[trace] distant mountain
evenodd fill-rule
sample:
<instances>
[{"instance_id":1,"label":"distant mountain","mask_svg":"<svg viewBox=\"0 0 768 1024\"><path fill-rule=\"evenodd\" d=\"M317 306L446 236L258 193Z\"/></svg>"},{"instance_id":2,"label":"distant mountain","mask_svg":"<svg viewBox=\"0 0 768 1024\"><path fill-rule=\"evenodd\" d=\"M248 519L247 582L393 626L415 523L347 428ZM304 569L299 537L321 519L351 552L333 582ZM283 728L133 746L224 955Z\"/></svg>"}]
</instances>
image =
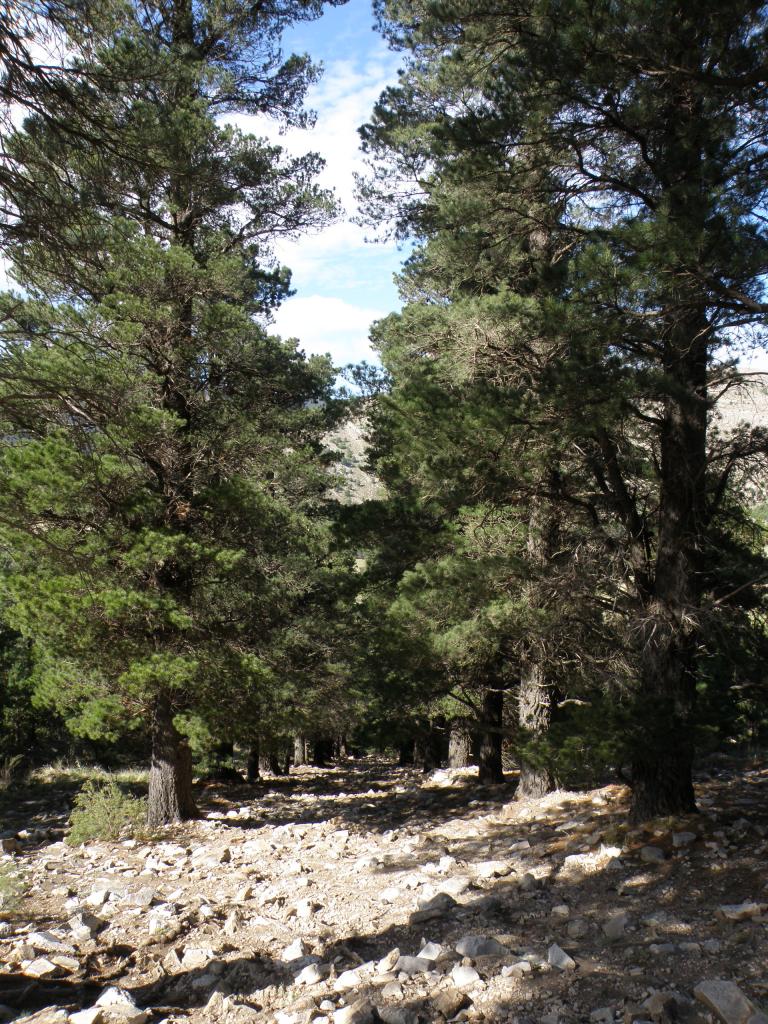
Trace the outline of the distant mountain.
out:
<instances>
[{"instance_id":1,"label":"distant mountain","mask_svg":"<svg viewBox=\"0 0 768 1024\"><path fill-rule=\"evenodd\" d=\"M331 492L331 498L344 504L357 504L383 496L383 487L374 475L366 469L368 444L364 437L368 422L363 418L348 420L326 437L326 442L329 448L338 454L338 458L333 467L334 474L342 478L342 483Z\"/></svg>"}]
</instances>

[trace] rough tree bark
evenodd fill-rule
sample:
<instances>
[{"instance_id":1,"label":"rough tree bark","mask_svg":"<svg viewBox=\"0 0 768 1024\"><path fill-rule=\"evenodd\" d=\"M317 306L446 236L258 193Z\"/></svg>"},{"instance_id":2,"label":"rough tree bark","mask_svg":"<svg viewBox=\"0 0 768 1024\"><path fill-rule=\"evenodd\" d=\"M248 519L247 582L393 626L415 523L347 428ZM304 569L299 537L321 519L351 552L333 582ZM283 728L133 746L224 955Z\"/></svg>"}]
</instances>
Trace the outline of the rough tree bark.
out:
<instances>
[{"instance_id":1,"label":"rough tree bark","mask_svg":"<svg viewBox=\"0 0 768 1024\"><path fill-rule=\"evenodd\" d=\"M452 768L461 768L468 767L473 764L472 751L472 733L470 723L466 718L455 718L450 721L449 734L448 757L448 766Z\"/></svg>"},{"instance_id":2,"label":"rough tree bark","mask_svg":"<svg viewBox=\"0 0 768 1024\"><path fill-rule=\"evenodd\" d=\"M524 738L534 743L545 736L551 724L552 697L546 676L546 668L541 660L524 658L521 668L518 719ZM519 780L515 795L518 800L541 798L556 787L553 773L544 761L538 759L534 753L528 753L523 749L518 752Z\"/></svg>"},{"instance_id":3,"label":"rough tree bark","mask_svg":"<svg viewBox=\"0 0 768 1024\"><path fill-rule=\"evenodd\" d=\"M302 766L308 764L307 740L303 734L299 734L294 737L293 754L293 762L294 766Z\"/></svg>"},{"instance_id":4,"label":"rough tree bark","mask_svg":"<svg viewBox=\"0 0 768 1024\"><path fill-rule=\"evenodd\" d=\"M149 784L147 823L152 827L190 819L198 815L192 792L192 767L191 752L188 744L175 727L171 701L167 694L161 694L156 698L152 721L152 748Z\"/></svg>"},{"instance_id":5,"label":"rough tree bark","mask_svg":"<svg viewBox=\"0 0 768 1024\"><path fill-rule=\"evenodd\" d=\"M478 757L478 775L480 783L495 784L504 782L502 759L502 739L504 691L499 688L489 688L484 691L479 721L480 741Z\"/></svg>"},{"instance_id":6,"label":"rough tree bark","mask_svg":"<svg viewBox=\"0 0 768 1024\"><path fill-rule=\"evenodd\" d=\"M639 726L632 758L630 819L638 822L656 817L696 812L692 775L694 751L694 719L696 698L697 614L701 599L696 568L698 543L704 518L707 414L706 387L707 345L694 339L706 335L699 321L672 331L666 362L667 373L676 383L675 393L666 400L661 449L661 493L656 560L652 591L640 629L642 644L640 655L640 689L636 713Z\"/></svg>"},{"instance_id":7,"label":"rough tree bark","mask_svg":"<svg viewBox=\"0 0 768 1024\"><path fill-rule=\"evenodd\" d=\"M419 722L418 731L414 744L414 762L416 766L421 767L425 774L429 773L440 767L442 760L444 740L444 731L438 722L424 719Z\"/></svg>"}]
</instances>

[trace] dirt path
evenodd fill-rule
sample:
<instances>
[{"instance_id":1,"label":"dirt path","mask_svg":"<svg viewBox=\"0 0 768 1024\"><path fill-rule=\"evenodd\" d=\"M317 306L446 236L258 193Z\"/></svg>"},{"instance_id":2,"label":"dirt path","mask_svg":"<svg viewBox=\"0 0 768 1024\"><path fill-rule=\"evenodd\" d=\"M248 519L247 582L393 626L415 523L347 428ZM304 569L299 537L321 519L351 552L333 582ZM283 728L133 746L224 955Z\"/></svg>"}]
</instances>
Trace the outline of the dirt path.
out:
<instances>
[{"instance_id":1,"label":"dirt path","mask_svg":"<svg viewBox=\"0 0 768 1024\"><path fill-rule=\"evenodd\" d=\"M60 840L66 809L38 804L17 809L18 852L5 854L25 872L31 891L15 918L0 926L0 1019L81 1024L140 1021L302 1024L410 1024L456 1020L555 1024L685 1020L761 1024L756 1008L768 995L768 769L756 766L739 775L724 769L699 780L701 815L629 833L623 825L626 794L620 786L582 793L560 792L534 804L512 804L508 787L481 788L464 772L437 772L430 779L371 760L332 769L300 769L288 779L241 787L209 787L200 795L205 819L165 833L152 842L93 843L72 850Z\"/></svg>"}]
</instances>

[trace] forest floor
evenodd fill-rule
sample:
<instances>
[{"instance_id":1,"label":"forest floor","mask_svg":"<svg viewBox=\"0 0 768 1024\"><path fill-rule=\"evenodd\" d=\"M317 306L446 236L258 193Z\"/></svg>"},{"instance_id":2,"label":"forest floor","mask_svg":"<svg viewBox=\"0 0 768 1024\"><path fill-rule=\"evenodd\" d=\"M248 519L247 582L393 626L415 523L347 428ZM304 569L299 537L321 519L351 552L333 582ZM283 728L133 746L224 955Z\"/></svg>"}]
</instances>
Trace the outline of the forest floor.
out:
<instances>
[{"instance_id":1,"label":"forest floor","mask_svg":"<svg viewBox=\"0 0 768 1024\"><path fill-rule=\"evenodd\" d=\"M696 780L701 815L626 829L627 791L619 785L586 792L560 792L526 804L513 801L513 785L480 788L470 772L440 770L430 777L365 758L328 769L303 769L254 785L200 786L201 819L145 840L94 842L73 849L63 843L70 793L50 787L19 795L11 813L3 813L4 860L25 878L26 896L0 927L0 1020L64 1024L219 1022L226 1024L420 1024L453 1020L546 1024L721 1021L725 1024L768 1024L757 1008L768 999L768 772L766 763L713 767Z\"/></svg>"}]
</instances>

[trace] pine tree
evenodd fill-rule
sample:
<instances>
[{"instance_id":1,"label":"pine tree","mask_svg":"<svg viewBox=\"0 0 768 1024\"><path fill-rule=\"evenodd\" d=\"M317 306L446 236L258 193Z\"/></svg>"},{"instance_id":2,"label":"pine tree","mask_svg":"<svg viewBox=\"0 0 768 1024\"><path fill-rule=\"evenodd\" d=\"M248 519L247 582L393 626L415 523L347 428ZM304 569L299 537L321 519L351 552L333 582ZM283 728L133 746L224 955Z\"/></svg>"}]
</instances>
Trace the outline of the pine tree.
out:
<instances>
[{"instance_id":1,"label":"pine tree","mask_svg":"<svg viewBox=\"0 0 768 1024\"><path fill-rule=\"evenodd\" d=\"M6 141L16 169L13 191L6 190L6 245L26 294L2 297L0 512L4 547L10 554L6 585L14 625L37 643L41 691L84 733L106 733L127 719L152 733L149 817L154 824L193 815L189 751L177 728L177 714L192 710L215 719L276 689L274 649L327 546L320 499L328 477L320 446L330 413L331 367L268 334L268 314L288 292L289 274L271 258L271 240L323 222L332 211L332 200L312 183L320 163L314 155L288 160L278 147L241 133L230 121L236 113L265 113L291 124L307 123L300 99L316 71L304 57L281 58L279 34L293 20L318 16L323 3L296 0L260 5L174 2L101 5L84 32L71 40L82 75L82 103L95 105L104 145L77 145L45 117L34 114ZM95 95L88 83L96 77L104 87Z\"/></svg>"},{"instance_id":2,"label":"pine tree","mask_svg":"<svg viewBox=\"0 0 768 1024\"><path fill-rule=\"evenodd\" d=\"M614 555L594 600L612 591L633 668L632 816L638 819L693 810L692 766L697 682L708 628L724 607L727 572L715 542L734 511L728 495L736 467L765 456L765 437L756 430L725 442L712 436L711 416L719 397L739 379L735 366L719 354L748 335L764 341L767 241L760 216L766 197L765 16L758 3L658 5L634 0L618 5L528 0L510 5L491 1L406 4L393 0L379 5L383 26L393 43L411 52L402 84L384 95L363 138L378 160L378 202L393 202L400 229L427 236L458 207L446 204L445 185L460 168L477 167L475 185L465 173L466 189L496 191L496 212L455 218L456 236L480 239L485 267L509 250L510 236L498 227L505 217L517 242L541 230L541 210L549 211L544 226L569 264L558 307L563 347L546 380L536 369L534 391L547 396L570 455L578 454L580 486L552 496L581 508L593 539ZM467 325L452 354L458 364L492 381L505 380L520 363L521 344L512 324L496 332L487 316ZM728 600L751 600L748 578ZM426 302L455 301L456 288L442 296L426 293ZM495 274L490 287L500 293L510 271ZM434 264L445 279L447 262L439 252ZM466 280L470 290L477 262L473 257Z\"/></svg>"}]
</instances>

